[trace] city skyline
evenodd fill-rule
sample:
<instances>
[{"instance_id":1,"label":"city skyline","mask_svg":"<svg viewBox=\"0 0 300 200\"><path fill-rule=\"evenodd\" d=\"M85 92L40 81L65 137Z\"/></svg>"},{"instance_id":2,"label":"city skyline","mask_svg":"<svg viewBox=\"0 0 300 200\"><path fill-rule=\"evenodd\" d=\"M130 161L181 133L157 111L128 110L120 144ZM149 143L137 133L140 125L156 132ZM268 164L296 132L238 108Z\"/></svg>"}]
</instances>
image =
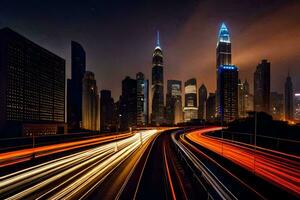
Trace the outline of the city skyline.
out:
<instances>
[{"instance_id":1,"label":"city skyline","mask_svg":"<svg viewBox=\"0 0 300 200\"><path fill-rule=\"evenodd\" d=\"M233 63L240 67L240 79L247 79L253 94L253 80L252 75L256 66L262 59L266 58L272 63L271 76L271 90L283 93L285 77L281 75L280 70L285 69L290 70L296 92L300 90L299 83L300 72L299 67L299 43L300 27L295 25L300 14L296 12L300 5L297 1L277 1L270 5L266 3L260 5L258 1L253 1L253 5L238 3L234 9L243 8L252 11L257 5L261 6L257 12L258 16L250 13L248 17L239 10L235 13L227 12L221 12L231 8L223 3L220 5L210 4L204 1L199 3L188 2L175 18L166 22L170 17L161 13L162 19L155 18L150 22L148 18L149 12L144 5L136 5L142 11L146 9L140 20L145 19L145 31L135 27L142 22L127 22L135 15L131 14L124 24L131 24L124 34L108 34L114 32L113 28L97 30L100 28L92 26L99 18L97 12L99 7L97 3L85 5L91 8L87 11L83 9L81 15L87 15L87 13L96 13L95 20L85 26L91 33L87 35L81 31L74 31L77 27L71 23L62 24L66 21L49 20L50 25L46 28L39 20L31 20L36 11L29 16L20 11L14 17L10 17L9 11L15 7L8 3L4 3L0 23L1 27L8 26L65 59L66 65L67 78L70 78L70 40L74 40L80 43L86 51L87 70L93 71L98 82L99 90L108 89L112 91L112 95L116 100L121 92L121 80L128 75L134 77L135 72L142 71L147 79L151 79L151 60L148 55L152 53L156 37L155 32L159 29L161 33L161 43L165 56L165 80L173 79L186 80L196 75L198 84L205 84L209 92L214 92L216 87L214 70L215 62L214 56L215 40L218 32L216 28L224 21L229 27L230 33L234 39L232 50L234 54ZM171 4L170 16L178 12L180 3ZM119 16L110 19L108 13L102 12L107 18L106 24L111 20L114 26L120 22L115 21ZM123 15L132 9L128 4L119 15ZM55 19L62 19L62 11L59 10ZM51 6L44 11L48 13L54 13ZM121 8L112 6L112 12L116 12ZM68 15L74 11L72 7L64 14ZM114 59L109 54L116 54L120 58ZM81 22L88 19L94 15L81 18ZM76 22L76 17L67 19L72 22ZM163 3L162 8L157 10L165 8L167 3ZM204 15L210 11L214 12L210 15ZM63 3L61 9L65 7L67 3ZM207 18L209 19L209 23L203 21ZM198 10L206 11L199 14ZM114 77L113 81L108 77ZM60 28L60 31L53 31ZM217 16L217 12L222 13ZM226 7L221 9L222 5ZM204 42L203 37L207 39Z\"/></svg>"}]
</instances>

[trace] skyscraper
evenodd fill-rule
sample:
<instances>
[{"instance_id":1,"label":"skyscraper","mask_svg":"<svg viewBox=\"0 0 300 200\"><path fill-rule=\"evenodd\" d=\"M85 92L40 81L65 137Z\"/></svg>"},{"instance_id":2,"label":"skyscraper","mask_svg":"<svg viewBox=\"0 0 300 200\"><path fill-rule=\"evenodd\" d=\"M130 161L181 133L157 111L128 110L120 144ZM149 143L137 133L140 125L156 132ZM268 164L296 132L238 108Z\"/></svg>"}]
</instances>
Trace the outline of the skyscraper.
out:
<instances>
[{"instance_id":1,"label":"skyscraper","mask_svg":"<svg viewBox=\"0 0 300 200\"><path fill-rule=\"evenodd\" d=\"M238 69L236 66L232 65L222 65L218 67L218 116L222 122L230 122L238 118Z\"/></svg>"},{"instance_id":2,"label":"skyscraper","mask_svg":"<svg viewBox=\"0 0 300 200\"><path fill-rule=\"evenodd\" d=\"M115 130L114 109L114 100L111 95L111 91L109 90L101 90L100 95L100 128L101 132L111 132Z\"/></svg>"},{"instance_id":3,"label":"skyscraper","mask_svg":"<svg viewBox=\"0 0 300 200\"><path fill-rule=\"evenodd\" d=\"M137 118L137 81L127 76L122 82L122 94L120 98L120 125L121 130L128 130L128 128L136 126Z\"/></svg>"},{"instance_id":4,"label":"skyscraper","mask_svg":"<svg viewBox=\"0 0 300 200\"><path fill-rule=\"evenodd\" d=\"M293 90L293 86L291 78L289 74L288 75L286 79L285 86L285 119L288 120L293 120Z\"/></svg>"},{"instance_id":5,"label":"skyscraper","mask_svg":"<svg viewBox=\"0 0 300 200\"><path fill-rule=\"evenodd\" d=\"M158 125L163 123L164 121L164 84L163 63L163 55L161 47L160 48L159 31L157 34L157 45L153 53L152 64L152 113L151 118L152 124Z\"/></svg>"},{"instance_id":6,"label":"skyscraper","mask_svg":"<svg viewBox=\"0 0 300 200\"><path fill-rule=\"evenodd\" d=\"M259 64L258 65L254 74L254 110L258 112L264 112L269 113L270 109L270 62L269 62L265 59Z\"/></svg>"},{"instance_id":7,"label":"skyscraper","mask_svg":"<svg viewBox=\"0 0 300 200\"><path fill-rule=\"evenodd\" d=\"M166 105L166 113L167 123L171 125L182 122L182 99L181 95L182 91L182 86L181 81L177 80L168 80L167 83Z\"/></svg>"},{"instance_id":8,"label":"skyscraper","mask_svg":"<svg viewBox=\"0 0 300 200\"><path fill-rule=\"evenodd\" d=\"M4 28L0 30L0 137L12 137L38 135L64 134L65 130L65 60L8 28Z\"/></svg>"},{"instance_id":9,"label":"skyscraper","mask_svg":"<svg viewBox=\"0 0 300 200\"><path fill-rule=\"evenodd\" d=\"M238 68L231 63L231 44L229 31L223 22L219 31L216 53L217 75L217 92L216 96L217 96L216 100L217 112L218 117L221 121L228 122L235 120L238 116Z\"/></svg>"},{"instance_id":10,"label":"skyscraper","mask_svg":"<svg viewBox=\"0 0 300 200\"><path fill-rule=\"evenodd\" d=\"M137 90L137 126L146 126L148 123L148 116L149 110L148 106L149 102L148 103L149 95L149 87L148 80L145 80L144 74L140 72L136 74Z\"/></svg>"},{"instance_id":11,"label":"skyscraper","mask_svg":"<svg viewBox=\"0 0 300 200\"><path fill-rule=\"evenodd\" d=\"M85 129L95 131L99 131L100 129L100 118L99 97L98 90L95 78L94 73L89 71L86 71L82 82L83 82L82 87L82 128Z\"/></svg>"},{"instance_id":12,"label":"skyscraper","mask_svg":"<svg viewBox=\"0 0 300 200\"><path fill-rule=\"evenodd\" d=\"M216 66L217 68L222 65L231 65L231 44L229 31L224 23L222 23L222 24L219 31L217 46L216 51L216 59L217 57Z\"/></svg>"},{"instance_id":13,"label":"skyscraper","mask_svg":"<svg viewBox=\"0 0 300 200\"><path fill-rule=\"evenodd\" d=\"M74 129L79 129L81 125L82 117L82 80L83 80L86 69L86 55L84 50L82 46L78 43L72 40L71 45L71 80L67 83L71 85L67 88L71 90L66 93L70 96L67 97L68 101L67 103L68 105L68 119L67 119L69 126L69 128Z\"/></svg>"},{"instance_id":14,"label":"skyscraper","mask_svg":"<svg viewBox=\"0 0 300 200\"><path fill-rule=\"evenodd\" d=\"M206 102L206 121L214 121L216 116L216 98L215 93L209 93L209 95Z\"/></svg>"},{"instance_id":15,"label":"skyscraper","mask_svg":"<svg viewBox=\"0 0 300 200\"><path fill-rule=\"evenodd\" d=\"M198 107L199 105L198 110L198 118L201 119L205 119L206 117L205 111L206 109L207 92L207 90L204 84L202 84L199 88L198 93L198 97L199 95L198 100L199 102Z\"/></svg>"},{"instance_id":16,"label":"skyscraper","mask_svg":"<svg viewBox=\"0 0 300 200\"><path fill-rule=\"evenodd\" d=\"M188 80L185 82L185 97L184 116L184 121L187 122L198 118L198 114L197 99L197 87L196 80L197 79L193 78Z\"/></svg>"}]
</instances>

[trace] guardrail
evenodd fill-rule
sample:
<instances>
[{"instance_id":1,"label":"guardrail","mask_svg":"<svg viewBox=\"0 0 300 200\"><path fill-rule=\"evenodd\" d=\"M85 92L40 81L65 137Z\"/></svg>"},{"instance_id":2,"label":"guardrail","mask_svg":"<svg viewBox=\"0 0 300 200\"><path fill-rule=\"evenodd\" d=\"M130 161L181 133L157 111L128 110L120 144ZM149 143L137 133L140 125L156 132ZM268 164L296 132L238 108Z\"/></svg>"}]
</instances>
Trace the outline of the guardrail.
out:
<instances>
[{"instance_id":1,"label":"guardrail","mask_svg":"<svg viewBox=\"0 0 300 200\"><path fill-rule=\"evenodd\" d=\"M171 135L174 146L177 154L186 165L188 169L192 174L195 179L206 193L206 198L209 199L237 199L218 179L205 165L205 164L198 159L194 154L179 141L176 138L176 134L184 133L181 131L177 131Z\"/></svg>"},{"instance_id":2,"label":"guardrail","mask_svg":"<svg viewBox=\"0 0 300 200\"><path fill-rule=\"evenodd\" d=\"M267 148L287 153L291 154L300 155L300 142L299 140L295 140L282 138L267 136L259 134L256 135L252 133L237 132L229 131L223 129L223 131L219 131L208 133L208 135L218 138L222 138L223 134L223 138L228 140L242 142L247 144L254 145L254 141L256 141L256 146L261 147Z\"/></svg>"}]
</instances>

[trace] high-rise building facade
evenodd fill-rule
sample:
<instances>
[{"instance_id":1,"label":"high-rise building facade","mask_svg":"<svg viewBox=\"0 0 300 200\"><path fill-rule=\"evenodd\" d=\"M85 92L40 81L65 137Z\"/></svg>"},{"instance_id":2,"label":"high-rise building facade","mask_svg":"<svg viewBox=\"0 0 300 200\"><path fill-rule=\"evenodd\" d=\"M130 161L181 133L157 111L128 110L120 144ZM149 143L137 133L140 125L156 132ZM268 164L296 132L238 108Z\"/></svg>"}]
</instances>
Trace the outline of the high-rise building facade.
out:
<instances>
[{"instance_id":1,"label":"high-rise building facade","mask_svg":"<svg viewBox=\"0 0 300 200\"><path fill-rule=\"evenodd\" d=\"M210 121L215 121L216 117L216 98L215 93L209 93L209 95L206 102L206 121L212 122Z\"/></svg>"},{"instance_id":2,"label":"high-rise building facade","mask_svg":"<svg viewBox=\"0 0 300 200\"><path fill-rule=\"evenodd\" d=\"M269 113L270 109L270 62L269 62L265 59L259 64L258 65L254 74L254 110L258 112L264 112Z\"/></svg>"},{"instance_id":3,"label":"high-rise building facade","mask_svg":"<svg viewBox=\"0 0 300 200\"><path fill-rule=\"evenodd\" d=\"M232 64L231 57L231 43L229 31L223 22L219 31L216 51L217 77L216 105L217 115L220 121L229 122L235 120L238 116L238 68Z\"/></svg>"},{"instance_id":4,"label":"high-rise building facade","mask_svg":"<svg viewBox=\"0 0 300 200\"><path fill-rule=\"evenodd\" d=\"M122 82L122 94L120 98L120 106L119 110L120 114L120 129L123 130L127 130L131 127L135 127L136 126L137 118L137 82L136 80L129 77L126 77Z\"/></svg>"},{"instance_id":5,"label":"high-rise building facade","mask_svg":"<svg viewBox=\"0 0 300 200\"><path fill-rule=\"evenodd\" d=\"M290 75L288 75L287 79L286 77L285 88L285 119L288 120L293 120L293 96L294 98L293 91L293 86L292 81Z\"/></svg>"},{"instance_id":6,"label":"high-rise building facade","mask_svg":"<svg viewBox=\"0 0 300 200\"><path fill-rule=\"evenodd\" d=\"M157 40L157 45L153 53L152 62L152 111L151 118L152 124L157 125L164 123L164 86L163 59L163 55L162 50L160 46L159 36L159 32L158 31Z\"/></svg>"},{"instance_id":7,"label":"high-rise building facade","mask_svg":"<svg viewBox=\"0 0 300 200\"><path fill-rule=\"evenodd\" d=\"M188 80L185 82L185 97L184 116L184 121L187 122L196 119L198 119L198 115L197 98L197 87L196 80L197 79L193 78Z\"/></svg>"},{"instance_id":8,"label":"high-rise building facade","mask_svg":"<svg viewBox=\"0 0 300 200\"><path fill-rule=\"evenodd\" d=\"M238 69L236 66L232 65L223 65L218 67L218 97L218 106L217 104L218 110L218 118L223 122L230 122L238 118Z\"/></svg>"},{"instance_id":9,"label":"high-rise building facade","mask_svg":"<svg viewBox=\"0 0 300 200\"><path fill-rule=\"evenodd\" d=\"M82 80L83 80L86 69L86 55L84 50L82 46L78 43L72 40L71 45L71 78L69 82L68 80L68 84L70 84L67 88L71 90L67 92L68 95L67 100L68 108L67 113L68 111L68 120L67 118L68 124L70 129L77 129L81 128L82 116Z\"/></svg>"},{"instance_id":10,"label":"high-rise building facade","mask_svg":"<svg viewBox=\"0 0 300 200\"><path fill-rule=\"evenodd\" d=\"M272 115L273 119L278 120L283 120L284 118L283 119L284 114L283 109L284 101L283 94L280 94L276 92L271 92L270 95L270 114Z\"/></svg>"},{"instance_id":11,"label":"high-rise building facade","mask_svg":"<svg viewBox=\"0 0 300 200\"><path fill-rule=\"evenodd\" d=\"M173 125L182 122L182 115L183 117L182 108L182 99L181 95L182 91L182 86L181 81L177 80L168 80L167 83L166 105L166 113L167 123L171 125Z\"/></svg>"},{"instance_id":12,"label":"high-rise building facade","mask_svg":"<svg viewBox=\"0 0 300 200\"><path fill-rule=\"evenodd\" d=\"M204 84L203 84L199 87L198 94L198 102L199 100L198 107L198 118L201 119L206 119L206 106L207 94L207 90Z\"/></svg>"},{"instance_id":13,"label":"high-rise building facade","mask_svg":"<svg viewBox=\"0 0 300 200\"><path fill-rule=\"evenodd\" d=\"M115 119L114 112L114 100L111 95L111 91L109 90L101 90L100 93L100 128L101 132L111 132L115 130L115 122L114 117Z\"/></svg>"},{"instance_id":14,"label":"high-rise building facade","mask_svg":"<svg viewBox=\"0 0 300 200\"><path fill-rule=\"evenodd\" d=\"M136 74L137 90L137 126L146 126L148 123L149 103L148 98L149 100L149 81L145 79L144 74L140 72Z\"/></svg>"},{"instance_id":15,"label":"high-rise building facade","mask_svg":"<svg viewBox=\"0 0 300 200\"><path fill-rule=\"evenodd\" d=\"M99 95L94 73L89 71L86 71L84 77L82 81L82 128L87 130L98 131L100 130L100 116L99 99Z\"/></svg>"},{"instance_id":16,"label":"high-rise building facade","mask_svg":"<svg viewBox=\"0 0 300 200\"><path fill-rule=\"evenodd\" d=\"M298 121L299 123L300 121L300 93L295 93L294 98L294 119Z\"/></svg>"},{"instance_id":17,"label":"high-rise building facade","mask_svg":"<svg viewBox=\"0 0 300 200\"><path fill-rule=\"evenodd\" d=\"M218 39L216 51L216 59L217 57L216 66L217 68L222 65L230 65L232 64L231 59L231 44L229 31L224 23L223 22L219 30Z\"/></svg>"},{"instance_id":18,"label":"high-rise building facade","mask_svg":"<svg viewBox=\"0 0 300 200\"><path fill-rule=\"evenodd\" d=\"M65 60L58 56L43 48L17 33L7 27L0 30L0 137L12 137L38 135L60 134L65 133Z\"/></svg>"}]
</instances>

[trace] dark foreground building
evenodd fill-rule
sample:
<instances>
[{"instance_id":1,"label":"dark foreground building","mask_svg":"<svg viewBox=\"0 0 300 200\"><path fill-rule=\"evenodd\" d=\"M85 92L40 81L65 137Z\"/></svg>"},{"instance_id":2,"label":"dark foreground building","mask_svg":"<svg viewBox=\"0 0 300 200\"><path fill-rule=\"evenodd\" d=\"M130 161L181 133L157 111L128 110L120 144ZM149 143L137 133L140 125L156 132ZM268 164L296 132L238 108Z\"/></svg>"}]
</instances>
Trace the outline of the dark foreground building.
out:
<instances>
[{"instance_id":1,"label":"dark foreground building","mask_svg":"<svg viewBox=\"0 0 300 200\"><path fill-rule=\"evenodd\" d=\"M34 43L17 33L8 28L4 28L0 30L0 133L0 137L12 137L36 135L64 134L65 130L65 60Z\"/></svg>"},{"instance_id":2,"label":"dark foreground building","mask_svg":"<svg viewBox=\"0 0 300 200\"><path fill-rule=\"evenodd\" d=\"M101 90L100 94L100 122L101 132L111 132L115 130L114 117L114 100L111 95L111 91L109 90Z\"/></svg>"},{"instance_id":3,"label":"dark foreground building","mask_svg":"<svg viewBox=\"0 0 300 200\"><path fill-rule=\"evenodd\" d=\"M136 126L137 124L137 82L136 80L129 77L126 77L122 82L122 94L120 98L120 129L123 130L127 130Z\"/></svg>"}]
</instances>

